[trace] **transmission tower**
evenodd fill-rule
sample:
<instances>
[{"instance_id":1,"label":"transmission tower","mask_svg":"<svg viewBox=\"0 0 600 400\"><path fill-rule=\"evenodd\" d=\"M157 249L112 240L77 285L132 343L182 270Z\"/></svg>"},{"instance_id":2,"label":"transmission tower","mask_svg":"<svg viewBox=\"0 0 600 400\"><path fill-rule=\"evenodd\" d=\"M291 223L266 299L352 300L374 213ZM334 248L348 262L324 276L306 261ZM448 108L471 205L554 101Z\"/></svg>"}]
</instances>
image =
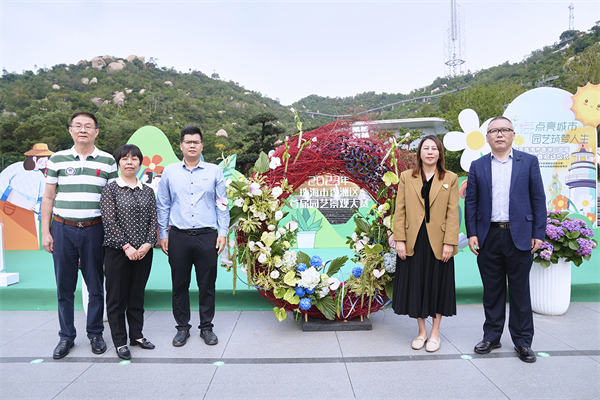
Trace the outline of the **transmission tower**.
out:
<instances>
[{"instance_id":1,"label":"transmission tower","mask_svg":"<svg viewBox=\"0 0 600 400\"><path fill-rule=\"evenodd\" d=\"M465 63L466 49L464 35L464 12L462 7L457 4L455 0L451 0L451 16L450 25L446 32L444 40L444 48L445 70L446 76L452 77L464 74L463 67Z\"/></svg>"},{"instance_id":2,"label":"transmission tower","mask_svg":"<svg viewBox=\"0 0 600 400\"><path fill-rule=\"evenodd\" d=\"M569 30L575 30L574 23L574 11L573 13L574 8L573 3L570 3L569 7L568 7L570 11L569 12Z\"/></svg>"}]
</instances>

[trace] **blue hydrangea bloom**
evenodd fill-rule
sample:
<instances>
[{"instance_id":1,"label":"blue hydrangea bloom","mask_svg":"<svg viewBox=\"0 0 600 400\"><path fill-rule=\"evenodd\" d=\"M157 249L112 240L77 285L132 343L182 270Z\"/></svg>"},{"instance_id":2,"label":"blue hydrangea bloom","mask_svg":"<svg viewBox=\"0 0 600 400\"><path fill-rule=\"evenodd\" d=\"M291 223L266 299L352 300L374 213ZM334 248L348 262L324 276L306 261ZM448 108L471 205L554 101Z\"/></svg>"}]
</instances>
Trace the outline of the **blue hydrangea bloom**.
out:
<instances>
[{"instance_id":1,"label":"blue hydrangea bloom","mask_svg":"<svg viewBox=\"0 0 600 400\"><path fill-rule=\"evenodd\" d=\"M323 261L321 257L317 255L316 255L311 258L310 263L311 266L317 268L317 269L321 267L323 265Z\"/></svg>"},{"instance_id":2,"label":"blue hydrangea bloom","mask_svg":"<svg viewBox=\"0 0 600 400\"><path fill-rule=\"evenodd\" d=\"M311 308L312 304L311 299L307 297L305 298L300 299L299 305L300 309L305 310L307 310Z\"/></svg>"},{"instance_id":3,"label":"blue hydrangea bloom","mask_svg":"<svg viewBox=\"0 0 600 400\"><path fill-rule=\"evenodd\" d=\"M315 288L310 289L306 288L303 290L307 293L305 294L314 294L315 290Z\"/></svg>"},{"instance_id":4,"label":"blue hydrangea bloom","mask_svg":"<svg viewBox=\"0 0 600 400\"><path fill-rule=\"evenodd\" d=\"M305 289L303 287L297 286L295 288L295 294L299 296L299 297L303 297L305 294Z\"/></svg>"},{"instance_id":5,"label":"blue hydrangea bloom","mask_svg":"<svg viewBox=\"0 0 600 400\"><path fill-rule=\"evenodd\" d=\"M361 276L363 269L361 267L357 266L352 269L352 273L355 278L359 278Z\"/></svg>"},{"instance_id":6,"label":"blue hydrangea bloom","mask_svg":"<svg viewBox=\"0 0 600 400\"><path fill-rule=\"evenodd\" d=\"M307 268L306 264L302 263L299 263L297 266L297 272L302 272L307 270Z\"/></svg>"}]
</instances>

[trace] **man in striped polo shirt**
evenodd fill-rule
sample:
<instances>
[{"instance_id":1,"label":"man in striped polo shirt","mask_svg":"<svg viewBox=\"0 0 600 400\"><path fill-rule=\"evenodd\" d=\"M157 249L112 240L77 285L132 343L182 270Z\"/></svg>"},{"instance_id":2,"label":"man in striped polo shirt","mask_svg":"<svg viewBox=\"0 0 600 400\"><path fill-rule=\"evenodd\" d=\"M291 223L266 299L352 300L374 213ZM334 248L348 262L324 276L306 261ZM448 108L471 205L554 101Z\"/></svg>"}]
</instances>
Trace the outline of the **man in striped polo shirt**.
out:
<instances>
[{"instance_id":1,"label":"man in striped polo shirt","mask_svg":"<svg viewBox=\"0 0 600 400\"><path fill-rule=\"evenodd\" d=\"M89 298L86 331L94 354L103 354L106 350L106 345L102 336L104 327L103 320L104 299L103 280L103 264L104 254L102 246L104 234L99 203L102 190L106 184L117 178L117 164L111 155L96 148L93 143L99 132L97 119L92 113L78 112L71 117L69 130L75 145L70 149L54 153L48 162L46 185L41 207L42 229L42 242L44 249L53 255L58 301L58 310L60 329L59 334L60 340L53 353L53 359L59 359L65 357L73 346L76 335L74 324L74 297L78 276L78 263L89 292Z\"/></svg>"}]
</instances>

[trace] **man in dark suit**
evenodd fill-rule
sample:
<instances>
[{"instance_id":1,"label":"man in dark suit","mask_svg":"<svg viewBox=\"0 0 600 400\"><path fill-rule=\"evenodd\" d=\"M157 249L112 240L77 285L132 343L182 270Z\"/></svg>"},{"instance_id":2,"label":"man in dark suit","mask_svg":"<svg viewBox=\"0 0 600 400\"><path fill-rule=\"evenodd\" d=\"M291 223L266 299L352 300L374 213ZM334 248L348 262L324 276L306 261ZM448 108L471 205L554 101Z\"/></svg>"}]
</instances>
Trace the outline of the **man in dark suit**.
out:
<instances>
[{"instance_id":1,"label":"man in dark suit","mask_svg":"<svg viewBox=\"0 0 600 400\"><path fill-rule=\"evenodd\" d=\"M538 160L535 156L511 148L516 135L511 121L501 116L495 118L489 123L486 137L492 152L473 162L469 171L465 202L465 219L470 250L476 255L484 289L483 302L485 317L483 340L475 346L474 352L485 354L501 346L500 340L505 324L506 282L507 276L510 297L509 330L516 350L522 362L536 362L536 355L531 349L534 328L529 286L529 275L534 253L545 239L546 215L546 200Z\"/></svg>"}]
</instances>

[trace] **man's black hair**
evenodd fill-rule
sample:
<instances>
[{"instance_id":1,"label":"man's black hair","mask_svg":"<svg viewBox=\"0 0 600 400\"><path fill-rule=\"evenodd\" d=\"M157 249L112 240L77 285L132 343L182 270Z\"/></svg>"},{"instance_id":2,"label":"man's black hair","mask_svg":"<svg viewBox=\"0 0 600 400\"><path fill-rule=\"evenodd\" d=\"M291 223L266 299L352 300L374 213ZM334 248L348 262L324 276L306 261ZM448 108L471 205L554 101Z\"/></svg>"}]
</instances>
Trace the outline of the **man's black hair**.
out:
<instances>
[{"instance_id":1,"label":"man's black hair","mask_svg":"<svg viewBox=\"0 0 600 400\"><path fill-rule=\"evenodd\" d=\"M98 129L98 121L95 115L91 113L87 112L75 112L71 117L69 122L69 126L73 125L72 124L72 121L77 117L82 115L90 118L94 121L95 125L95 128Z\"/></svg>"},{"instance_id":2,"label":"man's black hair","mask_svg":"<svg viewBox=\"0 0 600 400\"><path fill-rule=\"evenodd\" d=\"M181 131L180 142L184 142L184 136L187 135L194 135L196 134L200 135L200 141L203 142L203 136L201 130L196 126L187 126Z\"/></svg>"}]
</instances>

